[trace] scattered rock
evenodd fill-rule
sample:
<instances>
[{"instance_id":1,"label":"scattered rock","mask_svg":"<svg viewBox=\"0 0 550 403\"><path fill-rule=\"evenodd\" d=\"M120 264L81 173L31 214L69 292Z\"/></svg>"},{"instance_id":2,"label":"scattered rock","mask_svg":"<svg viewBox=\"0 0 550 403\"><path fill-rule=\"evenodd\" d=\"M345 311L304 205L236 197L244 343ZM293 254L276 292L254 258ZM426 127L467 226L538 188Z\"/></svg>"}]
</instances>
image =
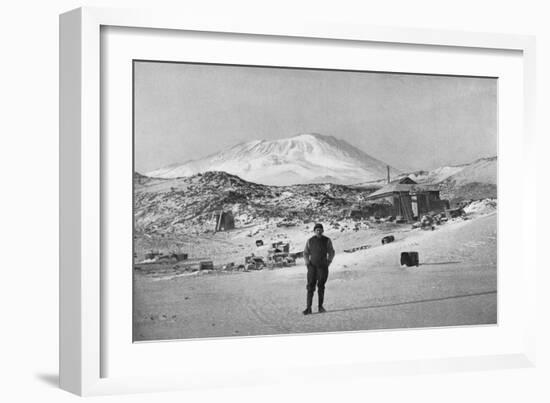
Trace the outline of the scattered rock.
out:
<instances>
[{"instance_id":1,"label":"scattered rock","mask_svg":"<svg viewBox=\"0 0 550 403\"><path fill-rule=\"evenodd\" d=\"M372 246L370 245L365 245L361 246L349 249L345 249L344 252L348 253L352 253L360 250L364 250L369 248Z\"/></svg>"},{"instance_id":2,"label":"scattered rock","mask_svg":"<svg viewBox=\"0 0 550 403\"><path fill-rule=\"evenodd\" d=\"M393 242L395 241L395 237L393 235L389 235L382 238L382 245Z\"/></svg>"}]
</instances>

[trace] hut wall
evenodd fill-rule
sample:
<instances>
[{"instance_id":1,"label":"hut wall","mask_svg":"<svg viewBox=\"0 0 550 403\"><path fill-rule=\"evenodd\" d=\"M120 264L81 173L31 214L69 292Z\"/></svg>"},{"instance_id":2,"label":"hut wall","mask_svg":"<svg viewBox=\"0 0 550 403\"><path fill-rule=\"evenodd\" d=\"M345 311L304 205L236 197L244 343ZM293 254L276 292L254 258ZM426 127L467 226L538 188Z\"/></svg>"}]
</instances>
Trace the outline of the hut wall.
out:
<instances>
[{"instance_id":1,"label":"hut wall","mask_svg":"<svg viewBox=\"0 0 550 403\"><path fill-rule=\"evenodd\" d=\"M419 193L415 196L417 197L418 211L419 216L423 214L428 213L430 210L430 201L427 193Z\"/></svg>"},{"instance_id":2,"label":"hut wall","mask_svg":"<svg viewBox=\"0 0 550 403\"><path fill-rule=\"evenodd\" d=\"M393 207L391 204L381 203L382 204L377 204L371 205L366 208L366 216L368 217L372 216L379 217L386 217L392 215L393 215Z\"/></svg>"},{"instance_id":3,"label":"hut wall","mask_svg":"<svg viewBox=\"0 0 550 403\"><path fill-rule=\"evenodd\" d=\"M235 225L234 218L231 212L219 212L221 213L217 213L214 215L215 221L215 230L218 231L230 230L235 228Z\"/></svg>"},{"instance_id":4,"label":"hut wall","mask_svg":"<svg viewBox=\"0 0 550 403\"><path fill-rule=\"evenodd\" d=\"M408 192L394 192L392 195L373 200L374 203L381 202L389 202L386 209L378 212L372 211L368 215L388 216L386 215L401 216L410 221L415 219L413 208L413 199ZM448 206L448 201L444 200L440 200L438 191L426 191L422 192L417 192L414 197L418 214L418 218L422 215L431 212L437 212L445 210Z\"/></svg>"},{"instance_id":5,"label":"hut wall","mask_svg":"<svg viewBox=\"0 0 550 403\"><path fill-rule=\"evenodd\" d=\"M399 194L397 193L393 196L392 200L393 208L393 215L396 216L403 216L403 210L400 201Z\"/></svg>"},{"instance_id":6,"label":"hut wall","mask_svg":"<svg viewBox=\"0 0 550 403\"><path fill-rule=\"evenodd\" d=\"M436 200L430 202L431 210L429 211L439 212L444 211L444 210L449 208L449 202L446 200Z\"/></svg>"},{"instance_id":7,"label":"hut wall","mask_svg":"<svg viewBox=\"0 0 550 403\"><path fill-rule=\"evenodd\" d=\"M411 199L407 192L395 192L391 196L386 197L391 204L388 215L405 217L408 221L412 219L412 214Z\"/></svg>"},{"instance_id":8,"label":"hut wall","mask_svg":"<svg viewBox=\"0 0 550 403\"><path fill-rule=\"evenodd\" d=\"M445 200L440 200L439 196L439 192L434 191L432 192L421 192L416 195L418 206L419 216L431 212L436 212L443 211L448 206L448 202Z\"/></svg>"},{"instance_id":9,"label":"hut wall","mask_svg":"<svg viewBox=\"0 0 550 403\"><path fill-rule=\"evenodd\" d=\"M224 212L222 215L220 230L230 230L235 228L234 219L232 213L228 212Z\"/></svg>"},{"instance_id":10,"label":"hut wall","mask_svg":"<svg viewBox=\"0 0 550 403\"><path fill-rule=\"evenodd\" d=\"M427 193L428 197L430 201L440 201L440 198L439 191L430 191L428 192Z\"/></svg>"},{"instance_id":11,"label":"hut wall","mask_svg":"<svg viewBox=\"0 0 550 403\"><path fill-rule=\"evenodd\" d=\"M381 217L385 217L393 215L393 199L389 196L369 201L368 204L352 210L351 209L348 216L353 219L357 219L366 218L373 216Z\"/></svg>"},{"instance_id":12,"label":"hut wall","mask_svg":"<svg viewBox=\"0 0 550 403\"><path fill-rule=\"evenodd\" d=\"M413 215L412 204L411 196L406 192L400 192L398 195L398 200L400 208L400 215L404 218L409 221L412 221L414 217Z\"/></svg>"}]
</instances>

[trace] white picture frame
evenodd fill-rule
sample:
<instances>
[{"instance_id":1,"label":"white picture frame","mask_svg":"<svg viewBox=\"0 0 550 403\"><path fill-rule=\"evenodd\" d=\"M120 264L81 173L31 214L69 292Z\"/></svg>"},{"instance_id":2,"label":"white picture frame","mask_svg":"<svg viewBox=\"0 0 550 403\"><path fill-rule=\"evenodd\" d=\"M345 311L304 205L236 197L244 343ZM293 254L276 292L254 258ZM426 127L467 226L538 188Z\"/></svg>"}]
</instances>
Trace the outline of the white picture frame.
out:
<instances>
[{"instance_id":1,"label":"white picture frame","mask_svg":"<svg viewBox=\"0 0 550 403\"><path fill-rule=\"evenodd\" d=\"M515 145L521 145L522 166L518 173L523 190L535 185L527 174L536 162L530 158L534 145L535 42L532 36L374 27L310 21L284 23L267 19L219 21L146 10L120 10L97 8L81 8L61 15L60 20L60 384L63 389L81 395L128 393L235 385L242 386L274 382L291 382L308 377L303 368L323 367L326 381L381 373L390 375L432 372L528 367L535 363L535 317L528 314L535 311L536 268L534 246L525 235L534 232L534 222L520 219L508 236L519 242L517 261L521 269L510 281L516 284L524 317L522 321L512 323L507 331L506 322L499 321L499 326L472 331L468 329L449 329L449 337L441 330L380 332L295 336L175 343L163 343L161 357L181 348L201 352L182 363L172 363L163 357L158 362L167 370L158 369L134 375L122 366L116 371L108 370L106 363L122 346L114 344L106 332L111 307L104 281L105 254L108 248L101 229L107 219L101 210L109 200L105 194L109 189L106 141L102 140L104 109L102 94L109 91L101 77L102 29L106 27L133 28L193 32L196 37L217 32L219 37L241 35L261 40L281 38L310 41L321 40L334 42L331 46L348 43L372 43L441 50L467 50L481 55L495 51L516 52L521 70L513 69L508 73L521 82L522 97L509 107L518 112L519 132L508 146L512 151ZM278 348L301 350L311 340L318 341L321 336L324 344L336 346L340 344L359 345L368 337L370 344L394 342L396 347L392 355L383 360L357 351L352 354L340 353L317 362L299 358L278 362L274 356L266 363L254 358ZM471 337L503 338L497 348L489 350L482 343L476 348L454 349L441 347L415 356L405 354L400 344L404 340L420 343L444 337L467 340ZM229 377L223 364L226 360L240 360ZM523 192L520 216L527 214L528 192ZM126 348L127 354L150 356L150 352ZM208 356L208 366L198 361L208 351L216 352ZM499 226L506 211L505 205L499 212ZM500 247L499 260L508 253ZM511 294L499 293L500 302ZM133 357L126 355L117 359L125 360Z\"/></svg>"}]
</instances>

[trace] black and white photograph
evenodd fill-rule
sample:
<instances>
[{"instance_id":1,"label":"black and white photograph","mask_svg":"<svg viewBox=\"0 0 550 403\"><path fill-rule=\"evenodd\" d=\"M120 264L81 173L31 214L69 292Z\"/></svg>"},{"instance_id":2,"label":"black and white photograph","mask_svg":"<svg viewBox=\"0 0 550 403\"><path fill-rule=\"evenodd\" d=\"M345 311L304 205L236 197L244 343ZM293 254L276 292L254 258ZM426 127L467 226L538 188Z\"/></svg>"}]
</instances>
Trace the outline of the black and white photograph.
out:
<instances>
[{"instance_id":1,"label":"black and white photograph","mask_svg":"<svg viewBox=\"0 0 550 403\"><path fill-rule=\"evenodd\" d=\"M360 402L391 403L550 402L550 340L548 250L550 151L550 27L546 1L469 1L447 4L434 0L359 1L145 0L26 1L3 3L2 128L3 197L2 402L98 402L137 403L200 402L207 403Z\"/></svg>"},{"instance_id":2,"label":"black and white photograph","mask_svg":"<svg viewBox=\"0 0 550 403\"><path fill-rule=\"evenodd\" d=\"M256 336L498 324L497 256L498 79L494 77L456 76L383 72L133 60L133 342L209 338Z\"/></svg>"}]
</instances>

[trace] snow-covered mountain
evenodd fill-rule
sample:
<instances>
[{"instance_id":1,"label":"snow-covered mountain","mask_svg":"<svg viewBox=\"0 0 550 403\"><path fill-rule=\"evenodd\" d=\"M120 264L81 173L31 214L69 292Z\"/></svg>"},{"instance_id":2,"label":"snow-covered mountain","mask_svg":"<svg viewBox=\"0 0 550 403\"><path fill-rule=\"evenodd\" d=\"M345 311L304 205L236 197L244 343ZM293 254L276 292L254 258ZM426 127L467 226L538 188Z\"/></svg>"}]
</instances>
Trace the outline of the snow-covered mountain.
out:
<instances>
[{"instance_id":1,"label":"snow-covered mountain","mask_svg":"<svg viewBox=\"0 0 550 403\"><path fill-rule=\"evenodd\" d=\"M438 185L448 187L458 187L475 183L486 185L496 186L497 182L497 157L481 158L469 163L458 165L448 165L436 168L432 170L422 170L410 172L403 172L391 177L391 181L402 179L407 177L420 184ZM362 182L355 185L370 188L379 188L385 185L387 181L385 178L381 180Z\"/></svg>"},{"instance_id":2,"label":"snow-covered mountain","mask_svg":"<svg viewBox=\"0 0 550 403\"><path fill-rule=\"evenodd\" d=\"M497 157L490 157L488 158L481 158L470 163L453 166L443 166L430 171L418 171L405 175L419 183L426 183L435 184L445 182L452 182L458 186L473 182L496 185L497 181Z\"/></svg>"},{"instance_id":3,"label":"snow-covered mountain","mask_svg":"<svg viewBox=\"0 0 550 403\"><path fill-rule=\"evenodd\" d=\"M439 184L441 192L441 196L453 202L468 199L497 198L497 168L498 164L497 157L485 158L477 160L472 163L460 166L462 169L447 177Z\"/></svg>"},{"instance_id":4,"label":"snow-covered mountain","mask_svg":"<svg viewBox=\"0 0 550 403\"><path fill-rule=\"evenodd\" d=\"M222 171L238 176L247 181L267 185L283 186L297 184L325 183L352 184L385 178L387 174L387 164L370 156L345 141L329 136L318 134L301 134L294 137L276 140L258 140L239 144L231 148L203 158L163 168L147 173L147 177L166 178L186 177L209 171ZM391 175L396 175L398 170L390 168Z\"/></svg>"}]
</instances>

